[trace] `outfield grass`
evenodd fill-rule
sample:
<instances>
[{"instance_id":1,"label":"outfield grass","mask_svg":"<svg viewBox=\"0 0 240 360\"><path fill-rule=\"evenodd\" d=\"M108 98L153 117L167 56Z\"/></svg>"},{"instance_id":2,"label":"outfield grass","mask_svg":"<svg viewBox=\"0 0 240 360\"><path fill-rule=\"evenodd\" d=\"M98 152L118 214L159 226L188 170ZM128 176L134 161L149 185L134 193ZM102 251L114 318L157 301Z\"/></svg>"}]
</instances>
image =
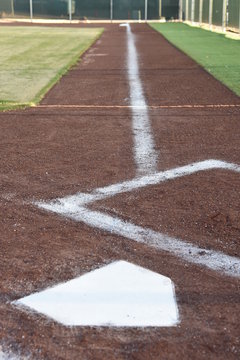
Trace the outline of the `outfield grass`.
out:
<instances>
[{"instance_id":1,"label":"outfield grass","mask_svg":"<svg viewBox=\"0 0 240 360\"><path fill-rule=\"evenodd\" d=\"M44 95L74 63L76 63L80 56L94 41L101 33L103 29L87 29L65 28L39 27L0 27L0 110L9 109L25 106L38 103Z\"/></svg>"},{"instance_id":2,"label":"outfield grass","mask_svg":"<svg viewBox=\"0 0 240 360\"><path fill-rule=\"evenodd\" d=\"M240 96L240 41L227 38L224 35L193 27L180 23L168 23L164 24L152 24L153 28L161 33L165 38L200 64L210 73L233 91Z\"/></svg>"}]
</instances>

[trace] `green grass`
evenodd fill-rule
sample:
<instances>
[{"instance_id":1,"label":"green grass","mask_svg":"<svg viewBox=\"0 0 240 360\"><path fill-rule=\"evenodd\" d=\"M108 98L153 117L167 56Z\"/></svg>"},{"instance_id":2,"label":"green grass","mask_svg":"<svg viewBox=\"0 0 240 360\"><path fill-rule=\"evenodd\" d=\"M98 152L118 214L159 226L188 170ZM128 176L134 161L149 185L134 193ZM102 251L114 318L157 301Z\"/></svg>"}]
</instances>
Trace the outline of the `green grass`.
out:
<instances>
[{"instance_id":1,"label":"green grass","mask_svg":"<svg viewBox=\"0 0 240 360\"><path fill-rule=\"evenodd\" d=\"M38 103L46 93L61 77L69 68L77 62L80 56L101 34L103 30L99 28L91 29L62 28L44 27L0 27L0 110L6 110L33 105Z\"/></svg>"},{"instance_id":2,"label":"green grass","mask_svg":"<svg viewBox=\"0 0 240 360\"><path fill-rule=\"evenodd\" d=\"M202 65L206 70L223 83L239 96L240 94L240 41L227 38L224 35L193 27L180 23L167 23L165 24L153 24L152 27L159 32L169 41L192 58L198 63Z\"/></svg>"}]
</instances>

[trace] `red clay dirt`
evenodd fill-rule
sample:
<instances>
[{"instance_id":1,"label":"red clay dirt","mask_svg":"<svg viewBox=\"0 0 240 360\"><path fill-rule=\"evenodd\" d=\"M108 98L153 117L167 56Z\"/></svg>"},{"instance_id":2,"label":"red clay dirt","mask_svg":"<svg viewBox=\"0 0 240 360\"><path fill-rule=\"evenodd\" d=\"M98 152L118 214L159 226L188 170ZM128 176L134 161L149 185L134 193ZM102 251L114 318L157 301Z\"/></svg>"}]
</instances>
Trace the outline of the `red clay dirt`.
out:
<instances>
[{"instance_id":1,"label":"red clay dirt","mask_svg":"<svg viewBox=\"0 0 240 360\"><path fill-rule=\"evenodd\" d=\"M87 226L39 209L32 205L32 201L53 199L134 178L136 174L133 152L131 113L130 108L80 108L48 107L48 105L129 105L129 93L126 57L126 29L117 25L106 25L103 35L81 60L47 95L42 102L43 107L0 113L1 163L0 187L1 229L0 243L1 247L0 264L1 281L0 288L0 344L5 352L11 352L21 359L25 356L30 359L240 359L240 281L186 262L172 255ZM66 327L38 314L17 308L10 303L22 297L75 277L114 261L123 259L170 277L175 285L181 321L178 326L167 328L136 328ZM95 203L94 207L141 225L172 235L206 248L220 250L227 254L240 257L240 176L230 171L211 170L133 192ZM207 159L217 159L240 164L239 107L223 108L159 108L149 111L159 156L158 169L163 170ZM144 90L149 105L239 104L239 98L204 71L200 66L172 46L160 35L146 25L130 25L135 35Z\"/></svg>"}]
</instances>

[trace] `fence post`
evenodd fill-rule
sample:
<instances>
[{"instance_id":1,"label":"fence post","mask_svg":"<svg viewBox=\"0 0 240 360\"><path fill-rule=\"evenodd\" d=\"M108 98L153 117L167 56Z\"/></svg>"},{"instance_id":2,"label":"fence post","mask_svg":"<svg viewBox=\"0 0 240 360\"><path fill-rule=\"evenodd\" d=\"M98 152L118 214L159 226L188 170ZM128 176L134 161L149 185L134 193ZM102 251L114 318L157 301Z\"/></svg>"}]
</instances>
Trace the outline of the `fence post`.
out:
<instances>
[{"instance_id":1,"label":"fence post","mask_svg":"<svg viewBox=\"0 0 240 360\"><path fill-rule=\"evenodd\" d=\"M222 19L222 31L224 32L226 29L226 20L227 4L227 0L223 0L223 4Z\"/></svg>"},{"instance_id":2,"label":"fence post","mask_svg":"<svg viewBox=\"0 0 240 360\"><path fill-rule=\"evenodd\" d=\"M211 30L212 28L212 20L213 6L213 0L209 0L209 26Z\"/></svg>"},{"instance_id":3,"label":"fence post","mask_svg":"<svg viewBox=\"0 0 240 360\"><path fill-rule=\"evenodd\" d=\"M239 34L240 32L240 2L239 4Z\"/></svg>"},{"instance_id":4,"label":"fence post","mask_svg":"<svg viewBox=\"0 0 240 360\"><path fill-rule=\"evenodd\" d=\"M33 20L33 5L32 0L30 0L29 5L30 3L30 17L32 23Z\"/></svg>"},{"instance_id":5,"label":"fence post","mask_svg":"<svg viewBox=\"0 0 240 360\"><path fill-rule=\"evenodd\" d=\"M191 15L191 21L193 24L194 20L195 6L195 0L192 0L192 4Z\"/></svg>"},{"instance_id":6,"label":"fence post","mask_svg":"<svg viewBox=\"0 0 240 360\"><path fill-rule=\"evenodd\" d=\"M13 17L14 15L14 0L11 0L11 11Z\"/></svg>"},{"instance_id":7,"label":"fence post","mask_svg":"<svg viewBox=\"0 0 240 360\"><path fill-rule=\"evenodd\" d=\"M182 0L180 0L179 3L179 19L181 22L183 18L182 14L183 15Z\"/></svg>"},{"instance_id":8,"label":"fence post","mask_svg":"<svg viewBox=\"0 0 240 360\"><path fill-rule=\"evenodd\" d=\"M162 15L162 0L159 0L159 19L161 19Z\"/></svg>"},{"instance_id":9,"label":"fence post","mask_svg":"<svg viewBox=\"0 0 240 360\"><path fill-rule=\"evenodd\" d=\"M148 0L145 0L145 23L147 20L147 16L148 16L147 12L148 10Z\"/></svg>"},{"instance_id":10,"label":"fence post","mask_svg":"<svg viewBox=\"0 0 240 360\"><path fill-rule=\"evenodd\" d=\"M113 0L110 0L110 19L112 23L113 20Z\"/></svg>"},{"instance_id":11,"label":"fence post","mask_svg":"<svg viewBox=\"0 0 240 360\"><path fill-rule=\"evenodd\" d=\"M185 20L188 21L189 19L189 0L186 0L186 11Z\"/></svg>"},{"instance_id":12,"label":"fence post","mask_svg":"<svg viewBox=\"0 0 240 360\"><path fill-rule=\"evenodd\" d=\"M199 3L199 24L202 25L202 16L203 4L203 0L200 0Z\"/></svg>"},{"instance_id":13,"label":"fence post","mask_svg":"<svg viewBox=\"0 0 240 360\"><path fill-rule=\"evenodd\" d=\"M68 4L69 18L70 23L72 20L72 0L68 0Z\"/></svg>"}]
</instances>

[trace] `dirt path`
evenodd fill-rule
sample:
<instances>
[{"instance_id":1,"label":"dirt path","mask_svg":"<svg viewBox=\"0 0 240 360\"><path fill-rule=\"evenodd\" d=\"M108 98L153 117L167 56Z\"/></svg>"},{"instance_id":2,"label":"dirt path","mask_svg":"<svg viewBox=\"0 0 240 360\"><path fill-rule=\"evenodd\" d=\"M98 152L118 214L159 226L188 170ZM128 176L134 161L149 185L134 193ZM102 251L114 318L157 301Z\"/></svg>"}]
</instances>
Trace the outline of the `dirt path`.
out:
<instances>
[{"instance_id":1,"label":"dirt path","mask_svg":"<svg viewBox=\"0 0 240 360\"><path fill-rule=\"evenodd\" d=\"M33 359L238 359L240 355L239 333L240 309L240 277L228 276L220 269L211 270L190 260L167 251L115 234L116 228L101 228L102 222L93 228L85 219L80 222L37 207L32 203L41 200L46 202L78 193L90 193L97 189L151 175L170 169L178 169L182 166L211 159L240 166L239 107L239 98L147 26L135 24L131 26L131 34L126 27L108 25L102 37L83 57L82 61L63 78L47 95L39 107L0 114L1 157L0 192L1 223L0 288L0 343L5 351L11 351L19 356L25 355ZM240 175L238 171L226 169L224 165L215 169L210 167L200 172L196 172L140 188L136 186L127 191L99 199L86 205L89 210L125 220L141 228L148 229L203 249L218 252L239 260L240 218ZM181 322L176 327L158 328L65 327L39 314L17 308L10 303L22 297L76 277L115 260L125 260L169 277L174 281ZM149 170L138 156L139 148L143 153L142 159L156 155L156 161ZM228 107L190 107L193 105L232 105ZM133 120L145 113L141 125L133 124ZM134 48L130 38L133 36L137 55L134 63ZM202 250L197 258L207 255ZM184 106L180 108L159 106Z\"/></svg>"}]
</instances>

